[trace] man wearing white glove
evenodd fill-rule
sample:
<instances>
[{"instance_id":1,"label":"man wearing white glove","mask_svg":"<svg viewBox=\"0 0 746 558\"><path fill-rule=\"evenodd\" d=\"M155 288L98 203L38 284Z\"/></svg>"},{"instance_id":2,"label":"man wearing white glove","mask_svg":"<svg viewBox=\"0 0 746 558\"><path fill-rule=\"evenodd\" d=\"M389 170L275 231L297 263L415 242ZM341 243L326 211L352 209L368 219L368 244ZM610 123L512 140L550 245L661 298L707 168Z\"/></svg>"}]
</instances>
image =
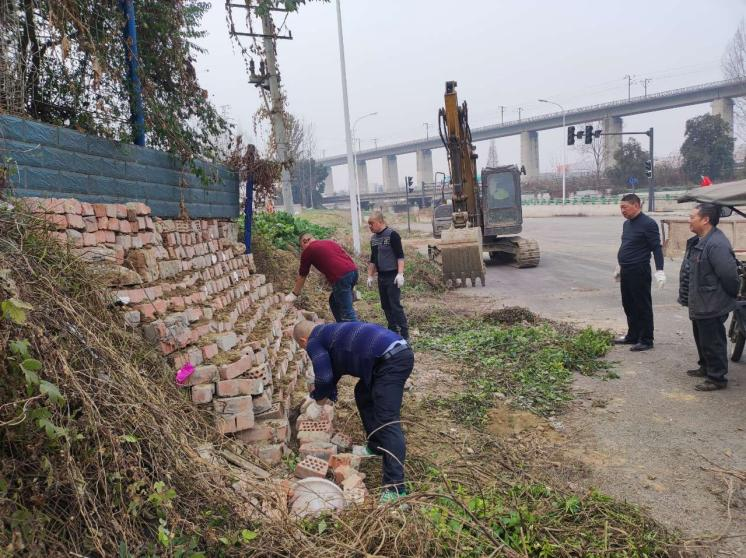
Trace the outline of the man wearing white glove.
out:
<instances>
[{"instance_id":1,"label":"man wearing white glove","mask_svg":"<svg viewBox=\"0 0 746 558\"><path fill-rule=\"evenodd\" d=\"M650 259L652 253L656 269L655 278L658 288L663 288L666 278L663 270L664 262L658 225L654 220L642 212L640 198L634 194L627 194L621 198L620 209L626 220L623 226L622 239L618 254L618 265L613 277L620 283L622 302L627 319L628 327L626 335L614 340L616 344L629 344L632 351L645 351L653 348L654 323L651 290L652 279Z\"/></svg>"},{"instance_id":2,"label":"man wearing white glove","mask_svg":"<svg viewBox=\"0 0 746 558\"><path fill-rule=\"evenodd\" d=\"M383 215L379 210L371 214L368 220L368 225L371 232L371 256L368 266L368 286L372 287L377 273L378 279L378 288L381 305L387 320L389 329L400 334L404 339L408 339L408 325L406 316L400 300L401 289L404 284L404 254L400 235L394 230L387 226Z\"/></svg>"}]
</instances>

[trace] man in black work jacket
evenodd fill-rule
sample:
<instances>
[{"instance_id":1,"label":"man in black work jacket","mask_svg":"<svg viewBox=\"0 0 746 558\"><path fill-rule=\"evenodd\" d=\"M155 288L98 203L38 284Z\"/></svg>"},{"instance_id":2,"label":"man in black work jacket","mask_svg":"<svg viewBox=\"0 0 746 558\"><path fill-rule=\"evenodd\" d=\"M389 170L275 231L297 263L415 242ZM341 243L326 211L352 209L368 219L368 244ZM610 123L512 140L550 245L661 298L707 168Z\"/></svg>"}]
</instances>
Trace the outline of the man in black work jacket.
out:
<instances>
[{"instance_id":1,"label":"man in black work jacket","mask_svg":"<svg viewBox=\"0 0 746 558\"><path fill-rule=\"evenodd\" d=\"M654 336L653 310L651 292L651 276L650 257L652 252L656 267L655 278L659 288L664 287L666 279L663 269L664 263L659 231L657 223L642 212L640 198L634 194L626 194L621 198L620 209L626 220L623 225L622 240L618 253L618 265L614 274L615 279L620 283L622 302L628 325L627 335L615 339L615 344L630 344L632 351L645 351L653 348Z\"/></svg>"},{"instance_id":2,"label":"man in black work jacket","mask_svg":"<svg viewBox=\"0 0 746 558\"><path fill-rule=\"evenodd\" d=\"M701 204L691 210L689 220L690 230L697 235L687 243L687 256L682 264L682 275L688 274L687 302L699 359L699 368L686 371L689 376L704 378L703 382L694 387L700 391L714 391L727 387L728 360L727 355L727 340L724 324L729 314L735 307L739 284L737 262L728 239L717 227L720 209L715 204Z\"/></svg>"},{"instance_id":3,"label":"man in black work jacket","mask_svg":"<svg viewBox=\"0 0 746 558\"><path fill-rule=\"evenodd\" d=\"M381 305L387 320L389 329L400 334L402 338L408 339L408 322L400 298L401 288L404 284L404 254L400 235L394 230L387 226L383 214L379 211L374 211L368 219L369 228L372 234L371 239L371 256L368 266L368 288L372 287L376 274L378 275L378 286Z\"/></svg>"}]
</instances>

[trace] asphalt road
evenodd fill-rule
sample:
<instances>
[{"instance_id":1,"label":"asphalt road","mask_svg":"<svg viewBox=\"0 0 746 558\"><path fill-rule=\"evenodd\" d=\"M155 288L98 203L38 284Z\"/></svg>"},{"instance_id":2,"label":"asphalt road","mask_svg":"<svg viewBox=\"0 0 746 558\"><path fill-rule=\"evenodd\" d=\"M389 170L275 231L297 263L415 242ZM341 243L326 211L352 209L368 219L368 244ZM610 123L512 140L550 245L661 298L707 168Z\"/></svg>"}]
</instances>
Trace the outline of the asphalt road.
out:
<instances>
[{"instance_id":1,"label":"asphalt road","mask_svg":"<svg viewBox=\"0 0 746 558\"><path fill-rule=\"evenodd\" d=\"M588 466L588 482L614 495L648 507L659 520L692 536L727 534L717 544L716 555L746 557L746 489L731 476L711 470L715 465L725 470L746 470L746 364L731 364L728 389L709 393L695 392L696 379L686 376L685 369L696 367L696 353L686 309L677 304L679 260L665 260L668 283L662 291L654 288L655 350L633 354L625 346L614 348L609 358L617 363L618 380L606 381L578 376L574 385L579 399L564 417L567 439L559 451ZM491 296L497 306L524 306L547 318L612 329L622 335L627 329L618 286L612 277L623 221L621 217L563 217L526 220L523 236L538 239L542 255L539 268L517 269L507 266L488 267L486 286L462 289L463 296ZM732 518L728 519L729 498Z\"/></svg>"}]
</instances>

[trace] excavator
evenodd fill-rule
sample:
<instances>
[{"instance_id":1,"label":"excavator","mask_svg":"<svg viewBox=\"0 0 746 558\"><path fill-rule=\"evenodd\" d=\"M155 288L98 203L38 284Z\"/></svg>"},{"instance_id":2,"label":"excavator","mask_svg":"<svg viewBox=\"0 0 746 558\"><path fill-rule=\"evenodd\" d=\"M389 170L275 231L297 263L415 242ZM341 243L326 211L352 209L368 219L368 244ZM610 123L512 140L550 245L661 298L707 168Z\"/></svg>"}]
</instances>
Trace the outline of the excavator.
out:
<instances>
[{"instance_id":1,"label":"excavator","mask_svg":"<svg viewBox=\"0 0 746 558\"><path fill-rule=\"evenodd\" d=\"M520 181L521 171L514 165L483 168L479 183L476 162L477 157L468 122L468 110L466 101L459 107L455 81L448 81L445 86L444 107L439 110L438 116L440 136L448 156L452 194L450 204L444 202L433 209L433 236L441 241L429 248L429 256L441 264L445 283L454 286L465 286L468 279L474 287L478 278L485 286L485 269L483 252L488 252L492 262L509 262L520 268L537 267L540 257L538 242L518 236L522 229L521 185Z\"/></svg>"}]
</instances>

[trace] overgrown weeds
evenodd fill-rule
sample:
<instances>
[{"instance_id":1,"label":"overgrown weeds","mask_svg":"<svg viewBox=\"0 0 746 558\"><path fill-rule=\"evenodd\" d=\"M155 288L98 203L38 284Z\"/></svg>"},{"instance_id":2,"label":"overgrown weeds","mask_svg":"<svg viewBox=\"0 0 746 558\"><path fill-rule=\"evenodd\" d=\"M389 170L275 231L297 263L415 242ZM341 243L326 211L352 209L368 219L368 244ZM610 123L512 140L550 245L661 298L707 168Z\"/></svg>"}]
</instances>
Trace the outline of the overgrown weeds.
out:
<instances>
[{"instance_id":1,"label":"overgrown weeds","mask_svg":"<svg viewBox=\"0 0 746 558\"><path fill-rule=\"evenodd\" d=\"M416 342L417 348L440 352L464 364L469 387L467 391L442 402L460 419L476 425L482 422L497 393L509 395L517 405L541 415L546 415L557 411L571 396L570 388L573 372L591 375L609 369L609 363L600 359L611 347L611 334L590 328L577 331L561 328L547 322L538 322L533 314L511 310L499 315L489 314L484 318L467 318L450 316L431 312L429 319L418 324L421 333ZM521 316L529 318L529 322L516 320Z\"/></svg>"}]
</instances>

